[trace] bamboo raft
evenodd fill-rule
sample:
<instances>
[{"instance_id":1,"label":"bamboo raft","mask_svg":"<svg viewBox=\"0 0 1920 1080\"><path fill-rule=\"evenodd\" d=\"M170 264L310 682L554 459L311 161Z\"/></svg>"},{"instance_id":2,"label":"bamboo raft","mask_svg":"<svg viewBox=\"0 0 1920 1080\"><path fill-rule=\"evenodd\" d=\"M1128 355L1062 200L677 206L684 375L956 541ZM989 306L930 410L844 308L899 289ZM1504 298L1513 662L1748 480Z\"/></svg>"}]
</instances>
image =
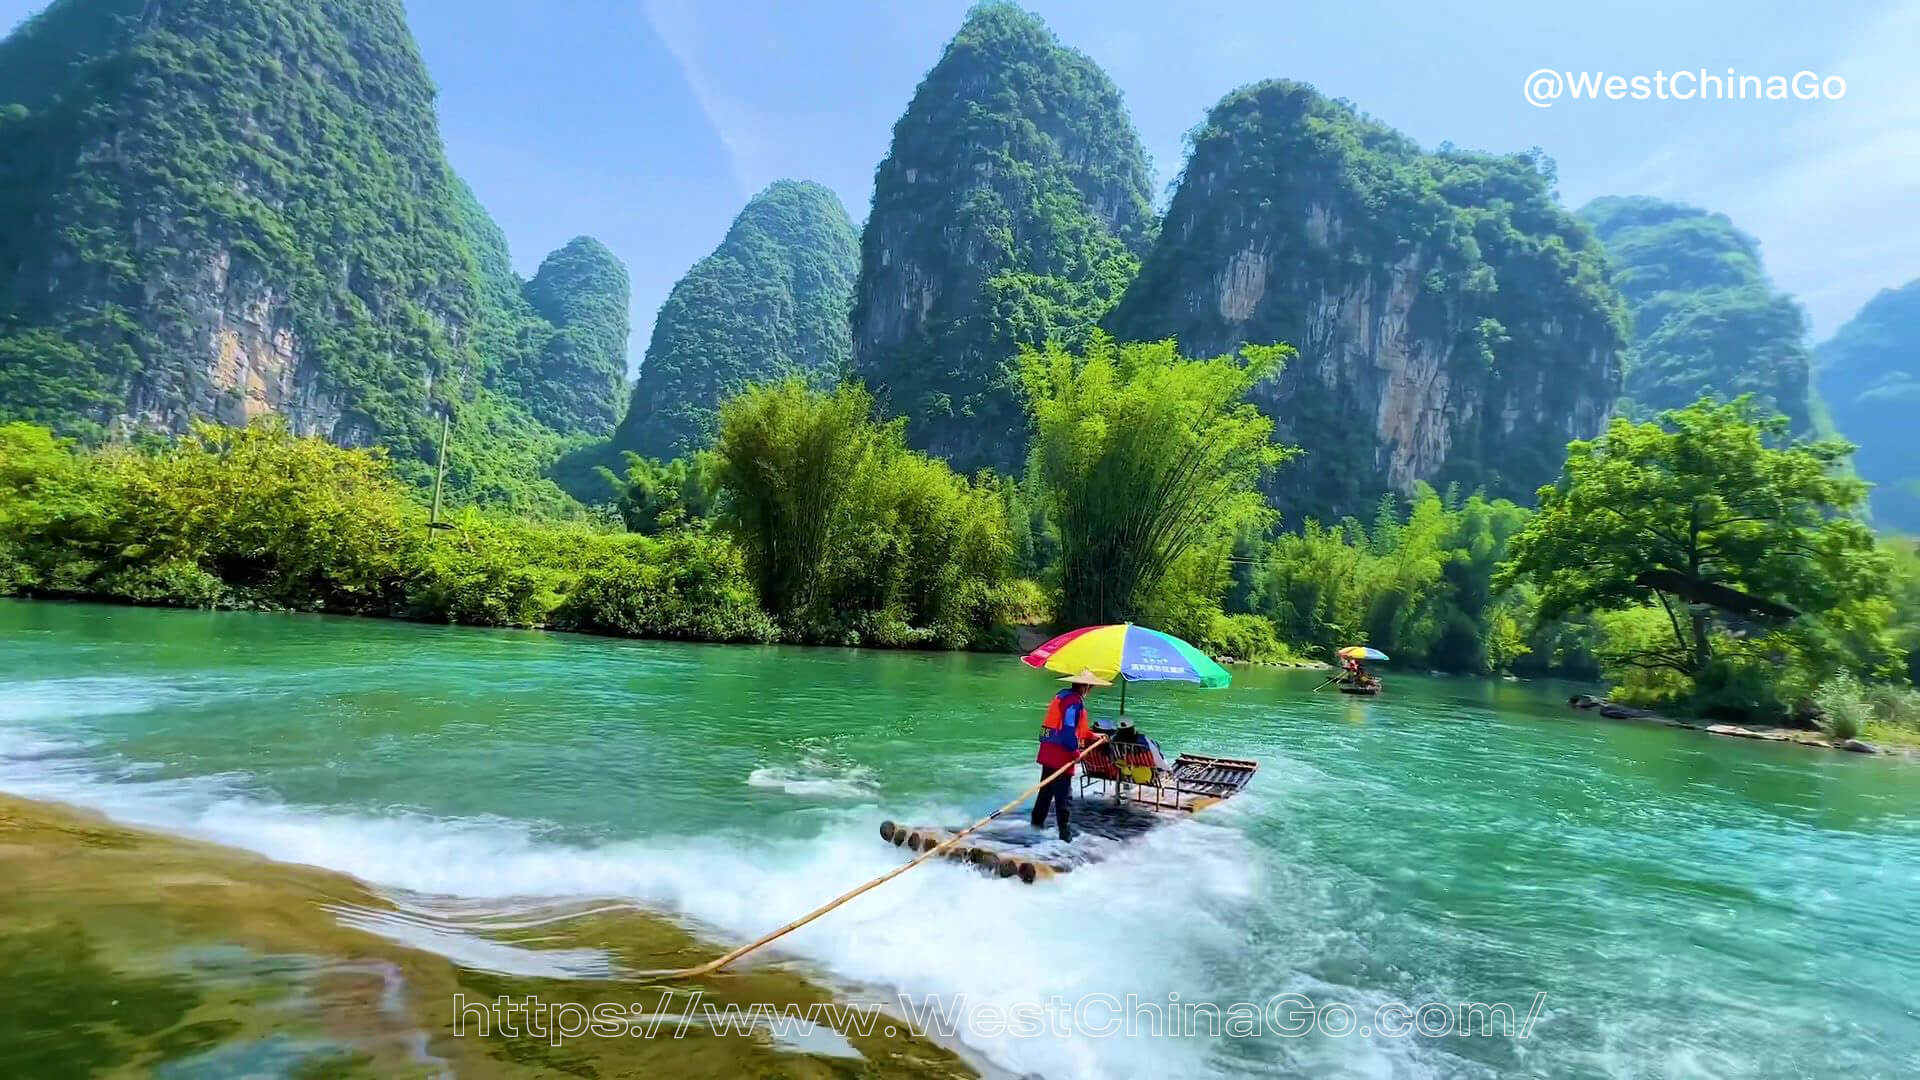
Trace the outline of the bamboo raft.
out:
<instances>
[{"instance_id":1,"label":"bamboo raft","mask_svg":"<svg viewBox=\"0 0 1920 1080\"><path fill-rule=\"evenodd\" d=\"M1098 748L1086 756L1076 783L1082 796L1074 800L1071 817L1076 843L1059 842L1051 824L1037 831L1025 819L995 820L967 841L942 853L948 859L969 864L985 874L1031 884L1103 859L1120 845L1136 840L1152 829L1212 807L1245 789L1259 768L1257 761L1182 754L1170 767L1155 767L1150 750L1133 744ZM882 839L917 853L933 848L959 830L930 825L899 825L888 819L879 826Z\"/></svg>"},{"instance_id":2,"label":"bamboo raft","mask_svg":"<svg viewBox=\"0 0 1920 1080\"><path fill-rule=\"evenodd\" d=\"M1345 694L1369 696L1379 695L1383 688L1382 684L1376 682L1371 684L1357 685L1344 683L1339 685L1339 692Z\"/></svg>"}]
</instances>

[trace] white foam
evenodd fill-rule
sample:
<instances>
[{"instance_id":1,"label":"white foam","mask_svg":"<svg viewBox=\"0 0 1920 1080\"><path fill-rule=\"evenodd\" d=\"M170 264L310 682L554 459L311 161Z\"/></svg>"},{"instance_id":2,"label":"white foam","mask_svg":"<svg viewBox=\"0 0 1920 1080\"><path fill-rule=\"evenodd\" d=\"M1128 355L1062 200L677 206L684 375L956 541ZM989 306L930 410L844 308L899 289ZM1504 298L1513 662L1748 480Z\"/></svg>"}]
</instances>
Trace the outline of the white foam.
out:
<instances>
[{"instance_id":1,"label":"white foam","mask_svg":"<svg viewBox=\"0 0 1920 1080\"><path fill-rule=\"evenodd\" d=\"M159 779L99 745L0 724L0 747L24 751L11 759L0 752L0 790L97 809L116 819L346 873L386 891L400 913L341 910L343 923L489 971L574 978L620 978L611 956L594 949L544 950L495 940L496 933L622 902L674 914L716 945L747 941L900 864L905 853L880 841L872 805L822 805L808 819L817 831L799 837L740 832L683 838L637 835L601 844L565 843L531 823L494 817L442 817L394 809L290 805L260 798L254 778L238 775ZM799 962L838 985L849 1002L896 1004L900 993L971 1009L973 1017L1097 994L1161 1004L1176 989L1186 1002L1239 1000L1247 976L1234 962L1274 888L1292 894L1299 883L1266 880L1244 832L1257 800L1251 796L1118 848L1107 860L1031 887L985 877L960 865L937 860L860 897L748 962ZM1061 1078L1148 1074L1179 1077L1218 1074L1217 1041L1203 1037L1027 1038L962 1029L959 1040L1008 1072ZM768 765L745 782L802 798L843 800L877 793L873 775L830 754L807 752L792 766ZM1323 1048L1318 1064L1367 1071L1386 1062L1397 1075L1419 1074L1405 1048L1352 1045ZM971 806L889 804L886 812L900 821L959 823L974 817ZM1029 781L1027 767L986 768L976 777L987 787L1015 789ZM1287 981L1277 972L1255 980L1263 986Z\"/></svg>"},{"instance_id":2,"label":"white foam","mask_svg":"<svg viewBox=\"0 0 1920 1080\"><path fill-rule=\"evenodd\" d=\"M142 679L113 677L76 677L4 683L4 694L0 694L0 723L27 724L49 719L64 719L137 713L153 709L179 695L173 688Z\"/></svg>"},{"instance_id":3,"label":"white foam","mask_svg":"<svg viewBox=\"0 0 1920 1080\"><path fill-rule=\"evenodd\" d=\"M836 773L824 770L809 770L779 766L768 766L751 770L746 781L747 785L756 788L776 790L799 797L835 799L853 799L870 798L875 791L870 770L859 767L845 768Z\"/></svg>"},{"instance_id":4,"label":"white foam","mask_svg":"<svg viewBox=\"0 0 1920 1080\"><path fill-rule=\"evenodd\" d=\"M454 927L396 913L349 905L328 906L340 923L424 952L440 954L467 968L500 974L571 979L605 979L614 975L612 957L604 950L585 948L563 949L533 949L489 939Z\"/></svg>"},{"instance_id":5,"label":"white foam","mask_svg":"<svg viewBox=\"0 0 1920 1080\"><path fill-rule=\"evenodd\" d=\"M681 915L719 943L747 940L900 863L901 852L879 840L871 810L835 810L812 838L772 841L738 835L676 841L637 839L594 847L540 840L526 824L500 819L445 819L405 813L369 814L268 803L238 793L237 778L114 782L76 764L0 763L0 789L90 807L126 822L208 839L286 861L326 867L392 890L478 901L496 917L541 906L534 898L624 899ZM1108 862L1028 888L942 862L928 864L782 940L779 948L850 985L885 988L853 999L893 1003L898 992L1003 1009L1100 993L1162 1001L1168 989L1207 985L1190 945L1198 934L1229 948L1240 932L1217 912L1247 899L1254 884L1238 830L1196 821L1152 834ZM960 1038L1004 1068L1057 1078L1146 1071L1174 1077L1202 1072L1206 1039L1112 1040L992 1037L962 1032ZM453 925L347 911L342 921L474 966L511 972L585 977L610 974L606 956L587 950L536 951L499 944ZM965 820L954 807L926 806L912 820Z\"/></svg>"},{"instance_id":6,"label":"white foam","mask_svg":"<svg viewBox=\"0 0 1920 1080\"><path fill-rule=\"evenodd\" d=\"M0 762L27 762L84 756L93 744L90 740L66 738L54 738L18 730L0 728Z\"/></svg>"}]
</instances>

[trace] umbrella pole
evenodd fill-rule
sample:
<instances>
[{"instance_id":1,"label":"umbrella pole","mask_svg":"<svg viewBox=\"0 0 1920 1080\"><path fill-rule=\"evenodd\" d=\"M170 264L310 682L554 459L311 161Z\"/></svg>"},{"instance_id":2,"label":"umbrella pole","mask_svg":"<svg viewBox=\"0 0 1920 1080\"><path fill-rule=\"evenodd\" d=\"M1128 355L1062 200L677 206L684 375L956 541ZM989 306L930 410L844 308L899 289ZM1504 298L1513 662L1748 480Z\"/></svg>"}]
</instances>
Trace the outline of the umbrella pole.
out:
<instances>
[{"instance_id":1,"label":"umbrella pole","mask_svg":"<svg viewBox=\"0 0 1920 1080\"><path fill-rule=\"evenodd\" d=\"M1124 676L1118 676L1122 690L1120 707L1119 712L1124 715L1126 704L1126 691L1127 681Z\"/></svg>"}]
</instances>

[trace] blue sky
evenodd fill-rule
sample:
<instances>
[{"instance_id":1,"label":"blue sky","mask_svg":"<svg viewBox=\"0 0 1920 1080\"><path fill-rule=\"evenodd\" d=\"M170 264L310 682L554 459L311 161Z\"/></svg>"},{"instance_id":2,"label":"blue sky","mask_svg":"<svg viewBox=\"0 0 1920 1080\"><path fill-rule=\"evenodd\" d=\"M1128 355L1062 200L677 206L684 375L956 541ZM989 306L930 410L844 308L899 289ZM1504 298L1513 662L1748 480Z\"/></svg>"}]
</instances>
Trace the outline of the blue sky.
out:
<instances>
[{"instance_id":1,"label":"blue sky","mask_svg":"<svg viewBox=\"0 0 1920 1080\"><path fill-rule=\"evenodd\" d=\"M1809 309L1816 338L1830 333L1876 291L1920 277L1920 64L1920 6L1885 0L1830 5L1626 0L1577 7L1511 0L1468 5L1351 0L1335 5L1278 0L1030 0L1065 42L1093 56L1121 86L1163 188L1180 167L1182 137L1227 90L1275 75L1307 81L1421 140L1493 151L1541 146L1558 161L1562 198L1572 207L1600 194L1652 193L1719 210L1761 240L1769 271ZM857 222L865 217L874 168L913 89L964 15L967 0L572 0L405 0L414 31L441 91L440 116L451 159L506 231L523 274L574 234L592 233L627 261L635 287L635 361L671 284L715 245L748 195L782 176L819 180L837 191ZM1633 74L1732 67L1747 74L1837 73L1848 82L1841 101L1567 101L1536 109L1522 99L1522 81L1537 68ZM35 0L0 0L0 24L11 24L41 5Z\"/></svg>"}]
</instances>

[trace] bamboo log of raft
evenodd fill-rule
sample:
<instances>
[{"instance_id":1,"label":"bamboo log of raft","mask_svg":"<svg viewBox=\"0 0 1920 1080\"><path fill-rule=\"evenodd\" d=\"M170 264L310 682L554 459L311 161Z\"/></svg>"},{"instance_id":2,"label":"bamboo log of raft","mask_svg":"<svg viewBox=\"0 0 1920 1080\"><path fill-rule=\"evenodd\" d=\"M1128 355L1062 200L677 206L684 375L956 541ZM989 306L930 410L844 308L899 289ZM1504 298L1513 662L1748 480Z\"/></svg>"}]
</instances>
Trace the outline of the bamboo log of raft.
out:
<instances>
[{"instance_id":1,"label":"bamboo log of raft","mask_svg":"<svg viewBox=\"0 0 1920 1080\"><path fill-rule=\"evenodd\" d=\"M990 875L1004 878L1018 876L1023 883L1029 884L1071 871L1070 867L1051 864L1036 858L1024 859L1012 853L1001 853L983 847L949 848L943 852L947 858L969 864ZM879 828L883 839L897 846L905 846L916 853L937 846L947 830L934 827L913 827L896 824L888 819Z\"/></svg>"},{"instance_id":2,"label":"bamboo log of raft","mask_svg":"<svg viewBox=\"0 0 1920 1080\"><path fill-rule=\"evenodd\" d=\"M916 858L861 885L774 931L702 965L678 971L658 971L641 973L643 977L658 979L679 979L696 978L719 971L733 962L794 931L882 884L945 852L961 840L1018 806L1048 783L1065 774L1088 753L1106 743L1110 737L1103 735L1081 750L1072 760L1027 789L1003 806L964 829L935 844L927 844Z\"/></svg>"}]
</instances>

